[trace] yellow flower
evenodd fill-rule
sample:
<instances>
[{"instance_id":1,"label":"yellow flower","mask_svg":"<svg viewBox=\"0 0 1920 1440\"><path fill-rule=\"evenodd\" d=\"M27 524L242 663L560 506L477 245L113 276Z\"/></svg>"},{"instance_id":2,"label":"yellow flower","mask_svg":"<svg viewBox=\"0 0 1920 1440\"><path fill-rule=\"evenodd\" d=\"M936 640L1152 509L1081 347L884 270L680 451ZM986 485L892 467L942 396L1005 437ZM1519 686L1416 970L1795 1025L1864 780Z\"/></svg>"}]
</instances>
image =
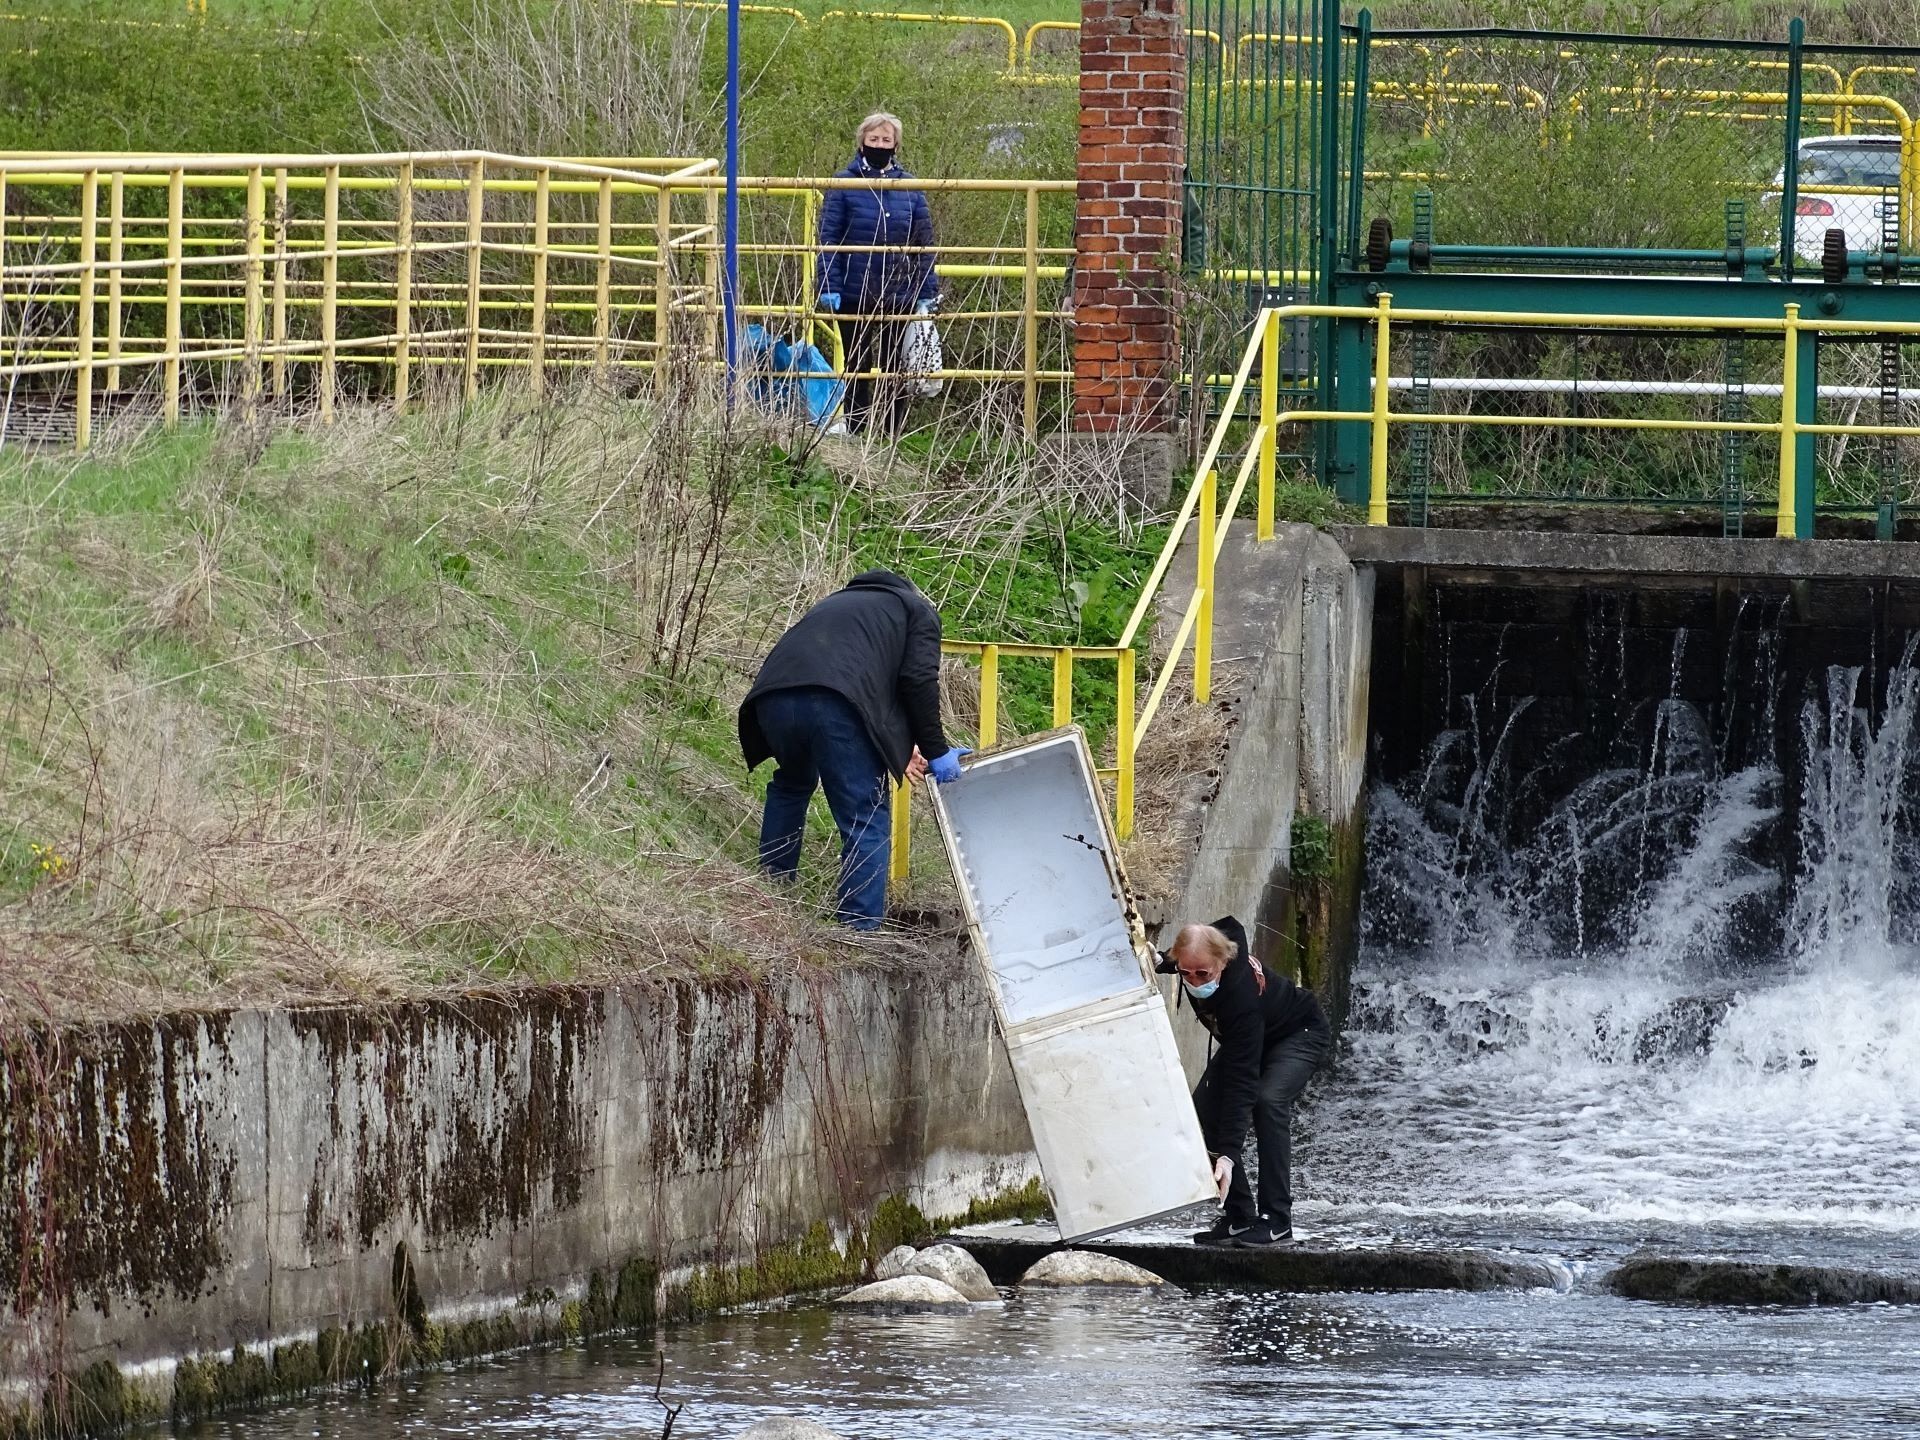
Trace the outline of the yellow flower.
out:
<instances>
[{"instance_id":1,"label":"yellow flower","mask_svg":"<svg viewBox=\"0 0 1920 1440\"><path fill-rule=\"evenodd\" d=\"M30 843L28 848L30 856L42 873L50 875L59 875L68 867L68 860L52 846Z\"/></svg>"}]
</instances>

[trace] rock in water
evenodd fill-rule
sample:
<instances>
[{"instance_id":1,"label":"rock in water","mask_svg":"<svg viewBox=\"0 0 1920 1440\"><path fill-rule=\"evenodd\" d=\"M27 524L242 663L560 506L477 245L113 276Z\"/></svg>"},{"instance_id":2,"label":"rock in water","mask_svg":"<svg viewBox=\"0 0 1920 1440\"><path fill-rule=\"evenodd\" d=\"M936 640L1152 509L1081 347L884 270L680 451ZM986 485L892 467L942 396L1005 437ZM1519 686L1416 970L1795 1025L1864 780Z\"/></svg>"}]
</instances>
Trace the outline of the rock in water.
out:
<instances>
[{"instance_id":1,"label":"rock in water","mask_svg":"<svg viewBox=\"0 0 1920 1440\"><path fill-rule=\"evenodd\" d=\"M876 1280L892 1279L912 1272L913 1264L919 1253L912 1245L900 1245L891 1250L875 1265Z\"/></svg>"},{"instance_id":2,"label":"rock in water","mask_svg":"<svg viewBox=\"0 0 1920 1440\"><path fill-rule=\"evenodd\" d=\"M1095 1252L1064 1250L1048 1254L1028 1269L1019 1280L1021 1285L1061 1287L1104 1286L1156 1287L1166 1283L1160 1276L1123 1260Z\"/></svg>"},{"instance_id":3,"label":"rock in water","mask_svg":"<svg viewBox=\"0 0 1920 1440\"><path fill-rule=\"evenodd\" d=\"M842 1440L838 1434L812 1421L803 1418L782 1416L760 1421L738 1435L735 1440Z\"/></svg>"},{"instance_id":4,"label":"rock in water","mask_svg":"<svg viewBox=\"0 0 1920 1440\"><path fill-rule=\"evenodd\" d=\"M945 1282L971 1301L992 1301L1000 1298L984 1269L974 1257L959 1246L944 1243L931 1246L916 1253L909 1264L907 1273L924 1276Z\"/></svg>"},{"instance_id":5,"label":"rock in water","mask_svg":"<svg viewBox=\"0 0 1920 1440\"><path fill-rule=\"evenodd\" d=\"M966 1309L969 1303L966 1297L946 1282L919 1274L909 1274L859 1287L832 1302L840 1307L884 1314L913 1313L951 1309Z\"/></svg>"},{"instance_id":6,"label":"rock in water","mask_svg":"<svg viewBox=\"0 0 1920 1440\"><path fill-rule=\"evenodd\" d=\"M1632 1299L1719 1305L1792 1305L1803 1306L1863 1303L1920 1304L1920 1280L1885 1273L1843 1268L1646 1256L1635 1256L1608 1275L1606 1283L1616 1294Z\"/></svg>"}]
</instances>

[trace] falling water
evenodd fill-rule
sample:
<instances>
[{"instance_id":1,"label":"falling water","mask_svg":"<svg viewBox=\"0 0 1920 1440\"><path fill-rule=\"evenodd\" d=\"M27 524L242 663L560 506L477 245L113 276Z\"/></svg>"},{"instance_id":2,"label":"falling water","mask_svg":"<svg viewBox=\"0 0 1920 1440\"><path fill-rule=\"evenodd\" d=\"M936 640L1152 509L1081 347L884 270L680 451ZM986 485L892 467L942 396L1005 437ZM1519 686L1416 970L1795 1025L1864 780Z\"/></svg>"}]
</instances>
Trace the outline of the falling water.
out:
<instances>
[{"instance_id":1,"label":"falling water","mask_svg":"<svg viewBox=\"0 0 1920 1440\"><path fill-rule=\"evenodd\" d=\"M1828 1254L1851 1244L1920 1261L1920 759L1920 671L1912 642L1889 674L1836 666L1797 705L1781 705L1772 673L1755 676L1746 703L1713 717L1678 696L1682 638L1669 694L1622 728L1607 762L1571 776L1551 753L1527 769L1514 738L1527 702L1505 701L1497 724L1468 702L1465 726L1438 735L1412 776L1373 793L1364 951L1351 1018L1353 1054L1315 1111L1301 1169L1324 1222L1483 1233L1490 1220L1530 1234L1663 1225L1744 1229L1757 1250ZM1797 721L1797 777L1790 787L1776 761L1775 714Z\"/></svg>"}]
</instances>

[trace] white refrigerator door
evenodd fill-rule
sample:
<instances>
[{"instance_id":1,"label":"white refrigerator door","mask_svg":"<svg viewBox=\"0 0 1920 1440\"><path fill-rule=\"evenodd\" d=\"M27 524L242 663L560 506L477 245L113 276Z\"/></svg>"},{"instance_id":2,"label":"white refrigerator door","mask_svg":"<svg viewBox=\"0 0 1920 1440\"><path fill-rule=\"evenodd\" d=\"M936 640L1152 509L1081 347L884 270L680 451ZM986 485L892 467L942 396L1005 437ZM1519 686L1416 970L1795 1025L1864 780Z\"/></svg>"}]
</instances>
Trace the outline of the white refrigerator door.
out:
<instances>
[{"instance_id":1,"label":"white refrigerator door","mask_svg":"<svg viewBox=\"0 0 1920 1440\"><path fill-rule=\"evenodd\" d=\"M1078 729L1068 729L974 758L959 781L934 788L934 804L996 1009L1062 1236L1081 1240L1210 1200L1216 1192L1165 1007L1138 938L1090 754Z\"/></svg>"}]
</instances>

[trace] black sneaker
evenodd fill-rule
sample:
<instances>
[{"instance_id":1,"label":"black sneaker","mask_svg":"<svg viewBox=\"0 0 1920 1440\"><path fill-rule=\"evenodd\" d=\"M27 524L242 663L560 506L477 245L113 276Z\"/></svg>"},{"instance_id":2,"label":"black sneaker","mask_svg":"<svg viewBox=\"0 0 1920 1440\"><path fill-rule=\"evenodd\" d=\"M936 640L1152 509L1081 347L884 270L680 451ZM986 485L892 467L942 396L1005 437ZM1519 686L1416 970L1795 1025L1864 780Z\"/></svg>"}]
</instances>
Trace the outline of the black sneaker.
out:
<instances>
[{"instance_id":1,"label":"black sneaker","mask_svg":"<svg viewBox=\"0 0 1920 1440\"><path fill-rule=\"evenodd\" d=\"M1293 1243L1293 1236L1290 1223L1261 1220L1235 1231L1225 1243L1237 1248L1262 1248Z\"/></svg>"},{"instance_id":2,"label":"black sneaker","mask_svg":"<svg viewBox=\"0 0 1920 1440\"><path fill-rule=\"evenodd\" d=\"M1233 1225L1224 1216L1206 1230L1193 1233L1191 1239L1194 1244L1204 1246L1224 1247L1234 1245L1238 1237L1247 1233L1253 1228L1251 1224Z\"/></svg>"}]
</instances>

